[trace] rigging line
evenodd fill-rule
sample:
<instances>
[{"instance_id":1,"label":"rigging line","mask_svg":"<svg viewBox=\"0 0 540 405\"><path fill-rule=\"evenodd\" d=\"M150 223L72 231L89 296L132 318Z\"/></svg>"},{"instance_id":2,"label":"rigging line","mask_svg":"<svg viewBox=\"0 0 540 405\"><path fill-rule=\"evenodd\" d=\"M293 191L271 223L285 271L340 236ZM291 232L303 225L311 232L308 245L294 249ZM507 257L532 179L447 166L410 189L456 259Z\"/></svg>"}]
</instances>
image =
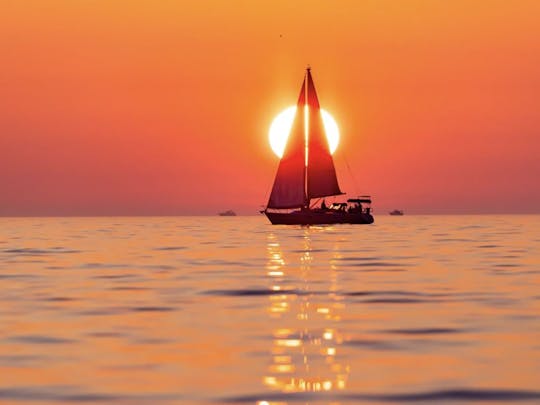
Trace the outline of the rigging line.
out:
<instances>
[{"instance_id":1,"label":"rigging line","mask_svg":"<svg viewBox=\"0 0 540 405\"><path fill-rule=\"evenodd\" d=\"M270 191L271 192L267 193L268 197L267 203L263 205L260 206L265 208L261 211L260 211L261 213L265 211L266 210L268 205L269 205L269 201L272 193L273 185L273 183L270 189Z\"/></svg>"},{"instance_id":2,"label":"rigging line","mask_svg":"<svg viewBox=\"0 0 540 405\"><path fill-rule=\"evenodd\" d=\"M348 160L346 156L346 153L343 149L342 154L343 158L350 175L353 182L353 185L355 189L355 194L359 195L358 194L360 189L358 185L358 183L349 164Z\"/></svg>"}]
</instances>

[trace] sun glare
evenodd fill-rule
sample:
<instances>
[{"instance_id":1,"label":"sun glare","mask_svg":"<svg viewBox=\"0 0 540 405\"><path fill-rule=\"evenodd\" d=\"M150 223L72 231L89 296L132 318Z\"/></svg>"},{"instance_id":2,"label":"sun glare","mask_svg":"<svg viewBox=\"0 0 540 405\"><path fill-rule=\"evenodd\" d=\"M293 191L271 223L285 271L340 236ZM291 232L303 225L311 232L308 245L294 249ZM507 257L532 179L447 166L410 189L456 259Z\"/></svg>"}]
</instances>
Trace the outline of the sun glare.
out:
<instances>
[{"instance_id":1,"label":"sun glare","mask_svg":"<svg viewBox=\"0 0 540 405\"><path fill-rule=\"evenodd\" d=\"M273 120L269 130L269 139L270 145L273 151L278 157L282 157L290 131L292 126L296 111L297 106L292 106L279 113ZM337 123L331 115L325 110L321 108L321 113L326 134L329 143L330 151L333 154L337 148L339 141L339 131Z\"/></svg>"}]
</instances>

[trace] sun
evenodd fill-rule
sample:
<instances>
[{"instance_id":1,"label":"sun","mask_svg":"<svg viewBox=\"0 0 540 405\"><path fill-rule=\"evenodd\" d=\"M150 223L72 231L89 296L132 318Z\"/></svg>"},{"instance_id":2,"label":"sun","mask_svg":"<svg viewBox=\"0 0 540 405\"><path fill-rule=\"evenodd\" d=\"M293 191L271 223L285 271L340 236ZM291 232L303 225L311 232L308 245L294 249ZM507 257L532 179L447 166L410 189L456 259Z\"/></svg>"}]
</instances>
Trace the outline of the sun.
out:
<instances>
[{"instance_id":1,"label":"sun","mask_svg":"<svg viewBox=\"0 0 540 405\"><path fill-rule=\"evenodd\" d=\"M295 106L291 106L279 113L273 120L269 130L269 139L270 145L273 151L278 157L282 157L295 115L297 107ZM325 110L321 109L322 118L331 153L334 153L339 143L339 137L340 137L338 125L332 116Z\"/></svg>"}]
</instances>

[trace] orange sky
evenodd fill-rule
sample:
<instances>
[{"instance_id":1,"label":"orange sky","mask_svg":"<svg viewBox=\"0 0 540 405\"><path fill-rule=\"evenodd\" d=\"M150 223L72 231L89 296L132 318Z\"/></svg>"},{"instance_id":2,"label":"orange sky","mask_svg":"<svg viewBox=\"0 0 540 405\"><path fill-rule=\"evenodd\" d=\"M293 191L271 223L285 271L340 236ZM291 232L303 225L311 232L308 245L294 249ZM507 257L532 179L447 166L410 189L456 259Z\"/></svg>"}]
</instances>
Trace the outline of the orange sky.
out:
<instances>
[{"instance_id":1,"label":"orange sky","mask_svg":"<svg viewBox=\"0 0 540 405\"><path fill-rule=\"evenodd\" d=\"M0 215L64 215L209 214L231 208L245 214L254 214L267 200L278 162L268 146L267 133L271 120L280 111L296 101L306 65L310 63L322 107L331 112L341 127L342 141L334 157L342 189L353 195L370 192L375 198L375 213L398 207L412 213L540 212L540 1L314 1L133 1L90 0L36 1L0 0Z\"/></svg>"}]
</instances>

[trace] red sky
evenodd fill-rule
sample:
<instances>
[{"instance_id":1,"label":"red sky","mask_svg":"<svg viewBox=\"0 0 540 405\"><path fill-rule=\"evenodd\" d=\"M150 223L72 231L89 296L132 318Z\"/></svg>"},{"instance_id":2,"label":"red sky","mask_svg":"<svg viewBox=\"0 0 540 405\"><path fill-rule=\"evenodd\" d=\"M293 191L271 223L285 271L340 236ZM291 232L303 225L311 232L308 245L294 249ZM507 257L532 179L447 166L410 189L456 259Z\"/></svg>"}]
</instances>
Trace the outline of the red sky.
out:
<instances>
[{"instance_id":1,"label":"red sky","mask_svg":"<svg viewBox=\"0 0 540 405\"><path fill-rule=\"evenodd\" d=\"M322 107L332 113L340 126L342 139L335 156L341 187L352 195L370 193L374 196L375 213L398 207L412 213L540 213L540 1L303 1L144 1L0 0L0 215L62 215L211 214L230 208L244 214L254 214L267 200L278 162L268 145L267 132L274 115L296 101L306 65L310 63Z\"/></svg>"}]
</instances>

